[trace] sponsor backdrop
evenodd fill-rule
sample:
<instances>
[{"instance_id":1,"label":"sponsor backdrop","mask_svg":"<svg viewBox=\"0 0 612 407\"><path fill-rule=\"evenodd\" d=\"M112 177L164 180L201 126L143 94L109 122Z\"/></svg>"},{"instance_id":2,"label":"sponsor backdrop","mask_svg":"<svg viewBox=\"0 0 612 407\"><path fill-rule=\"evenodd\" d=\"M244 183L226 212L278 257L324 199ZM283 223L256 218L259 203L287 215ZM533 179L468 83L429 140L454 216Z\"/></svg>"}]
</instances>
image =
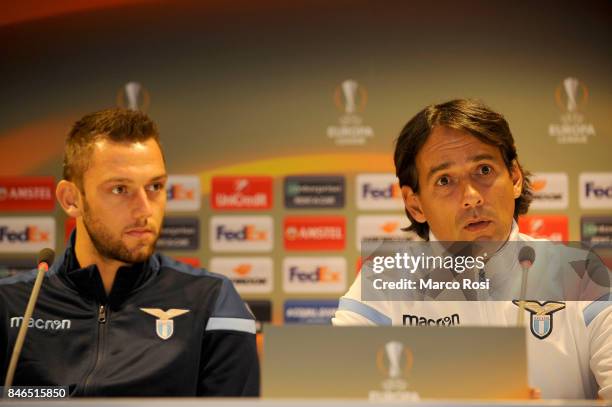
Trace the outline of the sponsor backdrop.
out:
<instances>
[{"instance_id":1,"label":"sponsor backdrop","mask_svg":"<svg viewBox=\"0 0 612 407\"><path fill-rule=\"evenodd\" d=\"M169 173L168 216L158 247L176 258L229 276L262 320L325 323L357 272L360 238L407 236L401 229L407 225L392 165L393 141L406 121L425 105L458 97L480 98L509 119L523 166L534 173L535 202L529 215L519 222L523 232L556 240L581 240L610 246L612 231L612 97L610 40L612 32L610 2L546 2L505 5L474 0L469 7L457 2L296 1L285 4L269 1L204 2L186 1L166 2L108 0L92 2L65 1L51 4L33 1L11 6L0 18L0 38L5 63L0 65L2 107L0 113L0 274L10 276L31 265L36 251L47 245L61 251L73 225L54 201L54 183L60 178L63 140L71 124L84 113L116 105L147 111L160 125Z\"/></svg>"}]
</instances>

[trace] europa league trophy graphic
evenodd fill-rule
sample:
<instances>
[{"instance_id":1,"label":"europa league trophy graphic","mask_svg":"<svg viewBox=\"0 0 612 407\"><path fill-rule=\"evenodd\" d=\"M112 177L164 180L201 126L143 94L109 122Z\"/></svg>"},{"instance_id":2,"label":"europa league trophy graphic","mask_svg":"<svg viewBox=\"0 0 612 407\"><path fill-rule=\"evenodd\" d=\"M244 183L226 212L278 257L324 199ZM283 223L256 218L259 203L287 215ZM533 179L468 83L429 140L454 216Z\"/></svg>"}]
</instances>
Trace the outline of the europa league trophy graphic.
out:
<instances>
[{"instance_id":1,"label":"europa league trophy graphic","mask_svg":"<svg viewBox=\"0 0 612 407\"><path fill-rule=\"evenodd\" d=\"M117 95L117 106L131 110L139 110L144 112L147 111L150 101L149 93L146 88L139 83L134 81L130 81L120 88Z\"/></svg>"},{"instance_id":2,"label":"europa league trophy graphic","mask_svg":"<svg viewBox=\"0 0 612 407\"><path fill-rule=\"evenodd\" d=\"M410 348L398 341L390 341L379 347L376 355L378 371L386 378L380 384L382 390L370 390L368 394L368 398L373 401L378 401L383 400L388 401L392 400L397 401L415 401L419 400L419 394L408 389L408 385L407 378L412 367L413 363L413 354Z\"/></svg>"},{"instance_id":3,"label":"europa league trophy graphic","mask_svg":"<svg viewBox=\"0 0 612 407\"><path fill-rule=\"evenodd\" d=\"M381 384L384 390L393 392L398 391L403 391L408 386L404 376L407 370L411 368L411 352L401 342L395 341L390 341L380 348L378 355L379 370L387 377Z\"/></svg>"},{"instance_id":4,"label":"europa league trophy graphic","mask_svg":"<svg viewBox=\"0 0 612 407\"><path fill-rule=\"evenodd\" d=\"M560 123L553 123L549 124L549 135L556 138L558 144L584 144L588 142L589 138L596 135L596 132L593 124L585 120L585 109L588 99L588 89L585 84L575 77L570 76L562 80L555 90L555 99L558 106L563 113L560 116Z\"/></svg>"},{"instance_id":5,"label":"europa league trophy graphic","mask_svg":"<svg viewBox=\"0 0 612 407\"><path fill-rule=\"evenodd\" d=\"M348 79L341 82L335 89L333 98L336 106L343 114L338 119L339 125L332 125L327 127L327 136L334 140L335 144L340 145L364 145L367 139L374 136L374 130L369 126L361 124L363 120L359 113L363 112L367 103L367 92L365 88L356 81L352 79Z\"/></svg>"},{"instance_id":6,"label":"europa league trophy graphic","mask_svg":"<svg viewBox=\"0 0 612 407\"><path fill-rule=\"evenodd\" d=\"M363 91L357 81L351 79L347 79L341 83L340 87L343 98L343 105L345 114L340 119L341 124L348 126L361 124L362 120L360 116L357 113L358 107L358 103L363 103L364 101L358 98L363 98Z\"/></svg>"},{"instance_id":7,"label":"europa league trophy graphic","mask_svg":"<svg viewBox=\"0 0 612 407\"><path fill-rule=\"evenodd\" d=\"M569 77L564 79L563 83L564 87L567 97L567 102L566 106L568 112L572 113L577 110L577 98L579 82L577 78Z\"/></svg>"},{"instance_id":8,"label":"europa league trophy graphic","mask_svg":"<svg viewBox=\"0 0 612 407\"><path fill-rule=\"evenodd\" d=\"M139 110L138 102L142 87L139 83L135 82L128 82L125 86L125 92L128 104L127 108L131 110Z\"/></svg>"},{"instance_id":9,"label":"europa league trophy graphic","mask_svg":"<svg viewBox=\"0 0 612 407\"><path fill-rule=\"evenodd\" d=\"M354 114L356 110L356 106L355 101L356 101L357 91L358 85L356 81L350 79L344 81L341 85L342 90L345 98L345 112L348 114Z\"/></svg>"},{"instance_id":10,"label":"europa league trophy graphic","mask_svg":"<svg viewBox=\"0 0 612 407\"><path fill-rule=\"evenodd\" d=\"M399 342L388 342L385 346L387 357L389 361L389 376L391 379L395 379L399 378L401 374L400 359L404 346Z\"/></svg>"}]
</instances>

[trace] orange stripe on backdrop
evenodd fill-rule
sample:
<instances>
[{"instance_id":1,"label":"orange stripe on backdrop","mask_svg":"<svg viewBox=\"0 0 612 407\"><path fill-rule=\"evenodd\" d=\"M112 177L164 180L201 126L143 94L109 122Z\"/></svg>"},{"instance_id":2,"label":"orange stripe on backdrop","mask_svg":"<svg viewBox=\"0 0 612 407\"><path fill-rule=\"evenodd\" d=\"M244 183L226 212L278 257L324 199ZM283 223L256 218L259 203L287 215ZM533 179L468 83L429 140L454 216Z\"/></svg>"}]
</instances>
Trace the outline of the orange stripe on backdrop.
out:
<instances>
[{"instance_id":1,"label":"orange stripe on backdrop","mask_svg":"<svg viewBox=\"0 0 612 407\"><path fill-rule=\"evenodd\" d=\"M71 125L78 118L72 117L70 118L56 118L38 122L0 134L0 175L10 176L25 175L35 172L37 168L53 159L61 159L63 152L65 137Z\"/></svg>"},{"instance_id":2,"label":"orange stripe on backdrop","mask_svg":"<svg viewBox=\"0 0 612 407\"><path fill-rule=\"evenodd\" d=\"M306 10L311 8L311 2L307 0L296 0L284 2L273 0L234 0L230 1L224 0L185 0L181 1L163 0L19 0L3 2L0 17L0 26L23 23L39 19L51 18L57 16L83 12L93 12L104 9L119 8L125 6L148 4L152 5L159 10L163 7L170 9L180 9L205 10L209 12L216 12L220 11L231 12L235 11L246 12L250 10L256 10L260 11L264 8L271 11L288 10ZM332 3L337 4L341 1L348 4L350 0L337 0Z\"/></svg>"},{"instance_id":3,"label":"orange stripe on backdrop","mask_svg":"<svg viewBox=\"0 0 612 407\"><path fill-rule=\"evenodd\" d=\"M150 0L21 0L4 2L0 16L0 26L25 22L38 19L53 17L59 15L92 10L115 7L132 4L151 2Z\"/></svg>"},{"instance_id":4,"label":"orange stripe on backdrop","mask_svg":"<svg viewBox=\"0 0 612 407\"><path fill-rule=\"evenodd\" d=\"M202 195L208 195L210 191L211 178L216 175L261 175L279 177L290 175L335 174L345 175L366 172L394 172L392 153L332 153L328 154L315 154L287 156L257 160L215 168L200 172L201 190Z\"/></svg>"}]
</instances>

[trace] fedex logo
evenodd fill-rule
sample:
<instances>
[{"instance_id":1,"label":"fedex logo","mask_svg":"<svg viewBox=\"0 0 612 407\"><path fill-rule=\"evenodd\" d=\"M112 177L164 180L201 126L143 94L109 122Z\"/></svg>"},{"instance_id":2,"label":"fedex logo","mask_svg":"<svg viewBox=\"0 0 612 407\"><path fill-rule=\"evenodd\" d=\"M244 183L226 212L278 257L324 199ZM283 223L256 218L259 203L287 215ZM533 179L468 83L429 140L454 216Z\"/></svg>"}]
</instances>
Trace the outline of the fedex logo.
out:
<instances>
[{"instance_id":1,"label":"fedex logo","mask_svg":"<svg viewBox=\"0 0 612 407\"><path fill-rule=\"evenodd\" d=\"M267 238L267 232L264 230L257 229L256 225L248 224L237 230L233 230L229 228L224 225L217 226L216 231L216 240L222 240L224 239L228 241L236 240L237 241L265 241Z\"/></svg>"},{"instance_id":2,"label":"fedex logo","mask_svg":"<svg viewBox=\"0 0 612 407\"><path fill-rule=\"evenodd\" d=\"M233 210L254 209L259 210L272 208L273 178L264 176L258 177L251 176L245 177L221 176L217 176L212 178L211 203L212 209L225 210Z\"/></svg>"},{"instance_id":3,"label":"fedex logo","mask_svg":"<svg viewBox=\"0 0 612 407\"><path fill-rule=\"evenodd\" d=\"M356 177L357 206L359 209L372 210L392 210L397 209L401 210L403 207L403 202L400 188L396 176L390 173L384 173L380 174L361 174Z\"/></svg>"},{"instance_id":4,"label":"fedex logo","mask_svg":"<svg viewBox=\"0 0 612 407\"><path fill-rule=\"evenodd\" d=\"M194 189L188 188L183 185L171 185L167 192L167 197L169 201L176 200L176 201L193 200L195 197L195 193Z\"/></svg>"},{"instance_id":5,"label":"fedex logo","mask_svg":"<svg viewBox=\"0 0 612 407\"><path fill-rule=\"evenodd\" d=\"M587 198L591 197L602 198L612 198L612 185L606 186L600 186L592 182L587 182L585 188L585 194Z\"/></svg>"},{"instance_id":6,"label":"fedex logo","mask_svg":"<svg viewBox=\"0 0 612 407\"><path fill-rule=\"evenodd\" d=\"M607 209L612 208L612 172L606 173L583 173L579 175L580 201L580 207L589 209L594 208Z\"/></svg>"},{"instance_id":7,"label":"fedex logo","mask_svg":"<svg viewBox=\"0 0 612 407\"><path fill-rule=\"evenodd\" d=\"M0 211L51 211L55 208L54 187L54 177L0 177Z\"/></svg>"},{"instance_id":8,"label":"fedex logo","mask_svg":"<svg viewBox=\"0 0 612 407\"><path fill-rule=\"evenodd\" d=\"M346 285L346 273L347 269L346 260L341 257L319 257L315 258L307 257L287 257L283 263L283 271L284 291L289 293L310 292L343 292Z\"/></svg>"},{"instance_id":9,"label":"fedex logo","mask_svg":"<svg viewBox=\"0 0 612 407\"><path fill-rule=\"evenodd\" d=\"M175 212L182 211L196 211L200 209L201 203L200 181L198 176L192 175L170 175L166 186L167 194L167 211Z\"/></svg>"},{"instance_id":10,"label":"fedex logo","mask_svg":"<svg viewBox=\"0 0 612 407\"><path fill-rule=\"evenodd\" d=\"M381 188L369 183L362 184L362 198L366 198L370 197L374 199L393 199L398 198L402 195L398 184L392 184L385 186Z\"/></svg>"},{"instance_id":11,"label":"fedex logo","mask_svg":"<svg viewBox=\"0 0 612 407\"><path fill-rule=\"evenodd\" d=\"M320 282L327 282L331 283L340 281L340 273L332 271L328 267L324 266L319 266L312 270L300 270L298 267L294 266L290 268L289 273L290 273L289 278L290 281L298 280L302 282L311 282L315 283Z\"/></svg>"},{"instance_id":12,"label":"fedex logo","mask_svg":"<svg viewBox=\"0 0 612 407\"><path fill-rule=\"evenodd\" d=\"M234 216L213 216L210 222L210 246L212 251L267 251L272 250L273 242L273 224L271 216L248 216L244 217Z\"/></svg>"},{"instance_id":13,"label":"fedex logo","mask_svg":"<svg viewBox=\"0 0 612 407\"><path fill-rule=\"evenodd\" d=\"M55 248L55 219L50 217L16 217L14 218L0 218L0 252L36 252L46 247Z\"/></svg>"},{"instance_id":14,"label":"fedex logo","mask_svg":"<svg viewBox=\"0 0 612 407\"><path fill-rule=\"evenodd\" d=\"M43 230L37 226L27 226L21 230L12 230L5 226L0 228L0 242L6 240L10 242L49 242L50 238L50 232Z\"/></svg>"}]
</instances>

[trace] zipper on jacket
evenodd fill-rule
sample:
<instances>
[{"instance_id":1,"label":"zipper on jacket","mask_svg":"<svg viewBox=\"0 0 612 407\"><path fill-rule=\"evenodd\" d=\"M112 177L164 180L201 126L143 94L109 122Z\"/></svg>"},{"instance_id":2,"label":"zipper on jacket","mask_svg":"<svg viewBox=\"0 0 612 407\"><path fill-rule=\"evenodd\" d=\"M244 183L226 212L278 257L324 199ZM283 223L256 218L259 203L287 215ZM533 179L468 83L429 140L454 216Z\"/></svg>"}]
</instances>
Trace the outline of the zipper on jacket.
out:
<instances>
[{"instance_id":1,"label":"zipper on jacket","mask_svg":"<svg viewBox=\"0 0 612 407\"><path fill-rule=\"evenodd\" d=\"M106 308L104 305L100 305L98 312L98 322L101 324L106 322Z\"/></svg>"},{"instance_id":2,"label":"zipper on jacket","mask_svg":"<svg viewBox=\"0 0 612 407\"><path fill-rule=\"evenodd\" d=\"M104 346L106 333L106 323L108 318L107 305L100 304L98 308L97 316L98 325L97 327L98 331L97 342L95 352L96 355L94 364L88 374L86 375L83 388L83 394L87 395L88 391L88 387L91 385L91 381L94 373L100 364L102 360Z\"/></svg>"}]
</instances>

